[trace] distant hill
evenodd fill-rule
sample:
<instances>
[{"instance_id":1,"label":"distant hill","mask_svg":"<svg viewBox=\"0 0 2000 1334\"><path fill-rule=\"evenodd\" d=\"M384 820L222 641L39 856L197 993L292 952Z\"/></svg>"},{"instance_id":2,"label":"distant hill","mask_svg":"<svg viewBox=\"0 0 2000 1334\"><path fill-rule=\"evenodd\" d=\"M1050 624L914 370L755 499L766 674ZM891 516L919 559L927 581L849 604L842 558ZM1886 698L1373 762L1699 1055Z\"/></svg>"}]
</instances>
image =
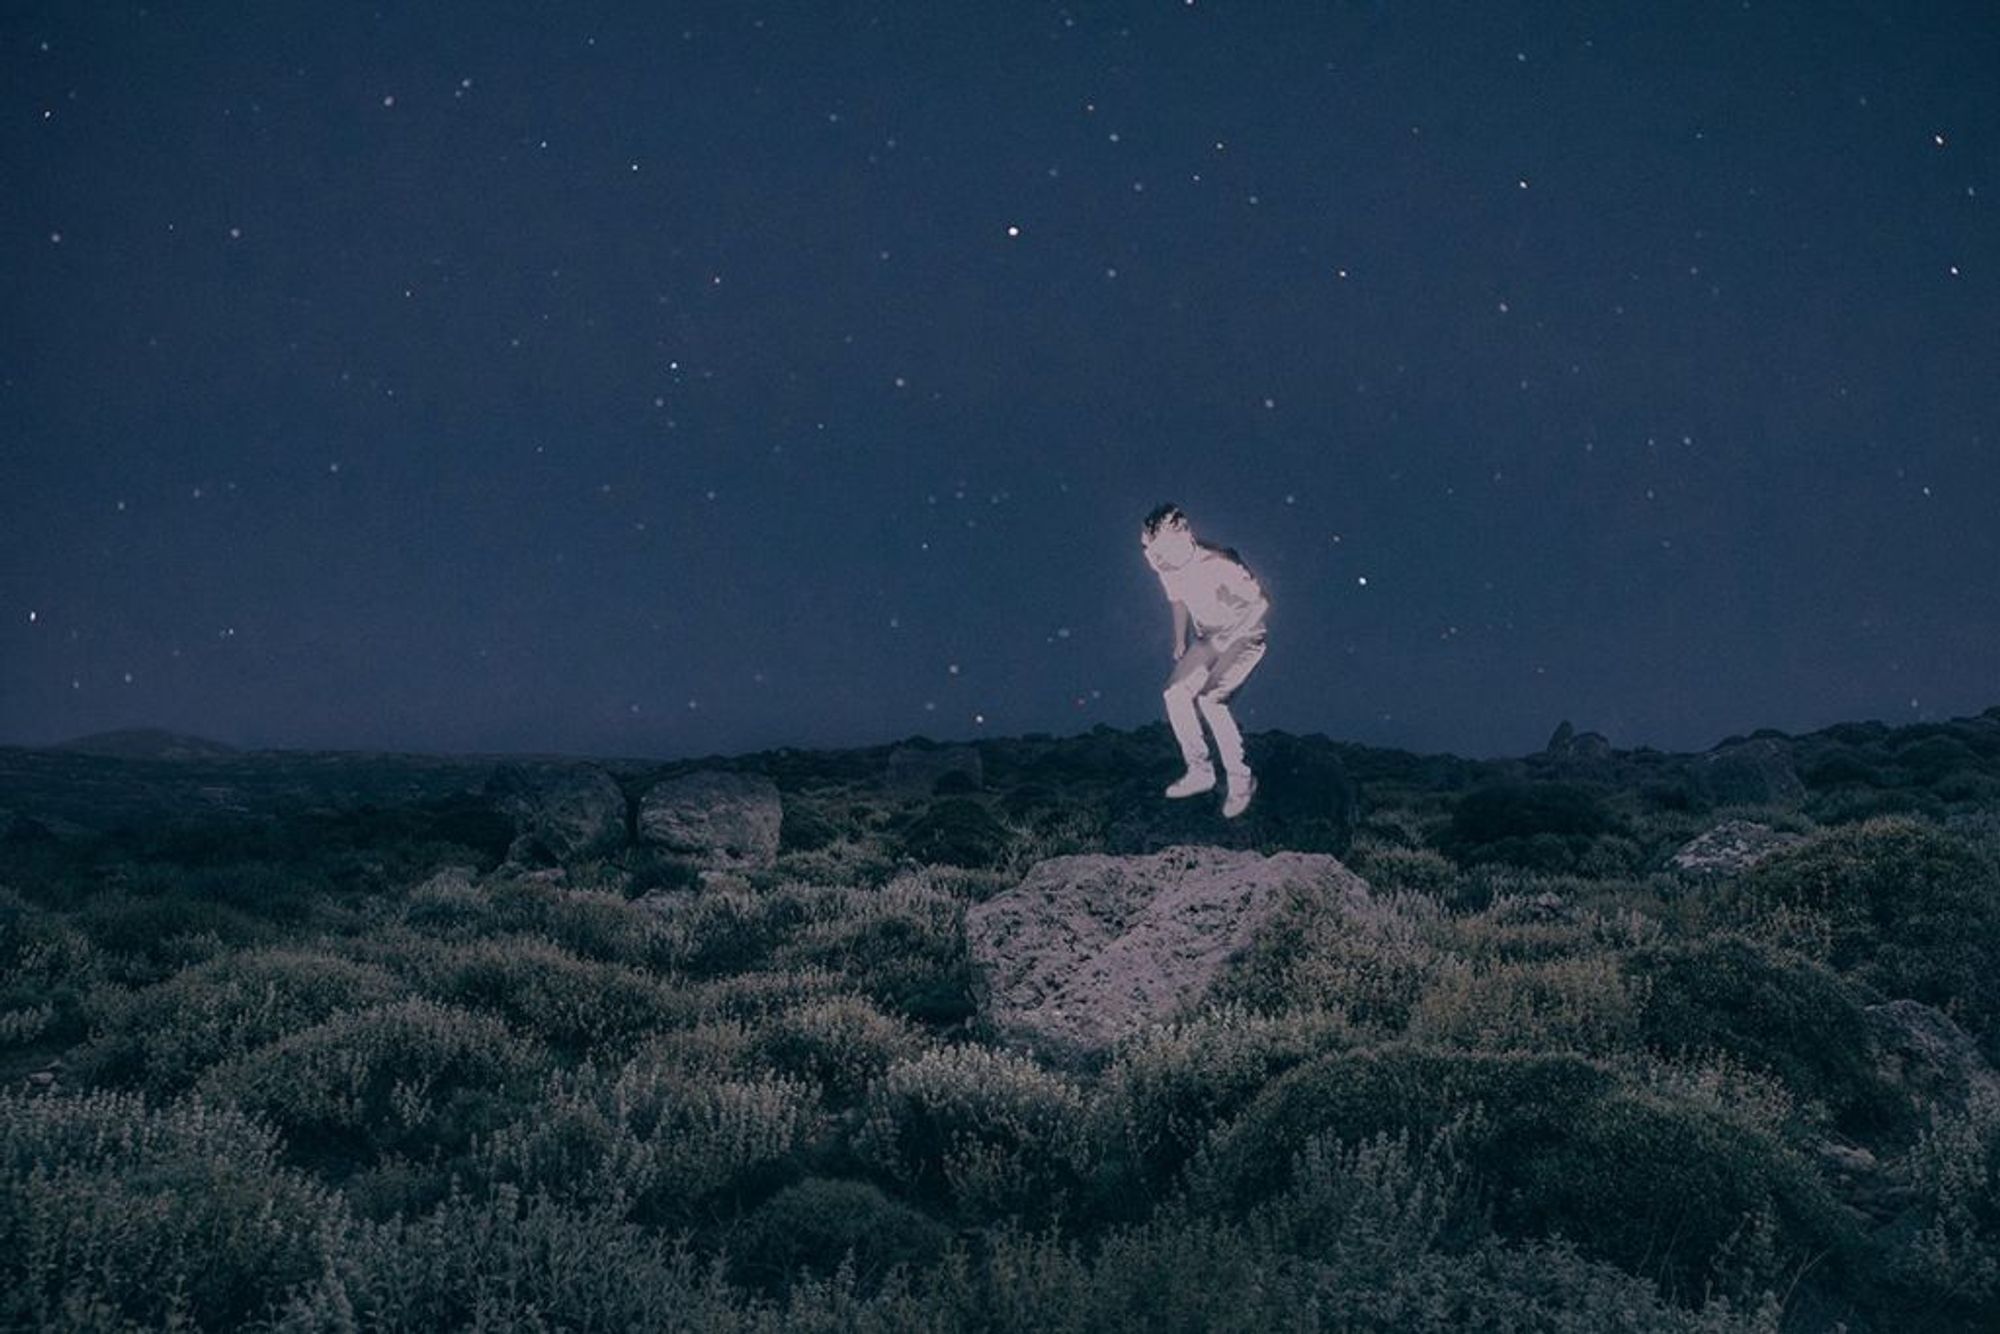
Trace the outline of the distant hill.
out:
<instances>
[{"instance_id":1,"label":"distant hill","mask_svg":"<svg viewBox=\"0 0 2000 1334\"><path fill-rule=\"evenodd\" d=\"M240 754L238 748L208 739L176 733L159 728L133 728L96 733L52 746L47 749L118 759L179 760L215 759Z\"/></svg>"}]
</instances>

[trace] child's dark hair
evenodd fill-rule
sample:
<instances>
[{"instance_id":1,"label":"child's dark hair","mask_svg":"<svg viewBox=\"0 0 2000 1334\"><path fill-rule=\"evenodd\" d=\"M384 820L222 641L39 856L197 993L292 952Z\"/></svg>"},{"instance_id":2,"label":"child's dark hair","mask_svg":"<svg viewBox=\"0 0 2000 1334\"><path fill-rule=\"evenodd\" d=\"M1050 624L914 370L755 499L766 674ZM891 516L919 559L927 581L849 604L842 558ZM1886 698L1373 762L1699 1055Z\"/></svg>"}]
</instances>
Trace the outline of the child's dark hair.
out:
<instances>
[{"instance_id":1,"label":"child's dark hair","mask_svg":"<svg viewBox=\"0 0 2000 1334\"><path fill-rule=\"evenodd\" d=\"M1185 523L1187 518L1177 505L1168 502L1160 505L1148 514L1144 522L1144 535L1149 539L1156 534L1161 527L1175 520Z\"/></svg>"}]
</instances>

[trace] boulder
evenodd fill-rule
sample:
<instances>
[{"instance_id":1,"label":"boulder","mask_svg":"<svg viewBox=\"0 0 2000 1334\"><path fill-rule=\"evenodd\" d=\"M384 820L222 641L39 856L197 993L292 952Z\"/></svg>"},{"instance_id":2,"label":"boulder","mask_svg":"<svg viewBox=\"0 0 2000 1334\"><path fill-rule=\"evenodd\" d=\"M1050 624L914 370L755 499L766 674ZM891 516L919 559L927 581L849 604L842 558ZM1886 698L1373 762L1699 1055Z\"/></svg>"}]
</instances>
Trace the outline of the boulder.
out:
<instances>
[{"instance_id":1,"label":"boulder","mask_svg":"<svg viewBox=\"0 0 2000 1334\"><path fill-rule=\"evenodd\" d=\"M728 870L771 867L777 858L783 813L782 801L776 784L764 774L717 770L698 770L660 781L648 789L641 800L638 817L638 840L692 859L711 869Z\"/></svg>"},{"instance_id":2,"label":"boulder","mask_svg":"<svg viewBox=\"0 0 2000 1334\"><path fill-rule=\"evenodd\" d=\"M484 796L514 824L515 836L506 856L511 861L534 866L613 854L627 841L627 801L616 779L604 769L588 764L551 766L510 763L497 767L484 786Z\"/></svg>"},{"instance_id":3,"label":"boulder","mask_svg":"<svg viewBox=\"0 0 2000 1334\"><path fill-rule=\"evenodd\" d=\"M970 790L977 791L983 786L983 767L978 749L968 745L928 747L905 745L894 748L888 756L883 782L886 789L894 795L908 797L929 797L935 792L938 781L949 774L962 774Z\"/></svg>"},{"instance_id":4,"label":"boulder","mask_svg":"<svg viewBox=\"0 0 2000 1334\"><path fill-rule=\"evenodd\" d=\"M1728 820L1718 824L1689 841L1671 856L1670 867L1694 877L1717 878L1740 874L1773 854L1808 841L1803 835L1775 830L1764 824L1740 820Z\"/></svg>"},{"instance_id":5,"label":"boulder","mask_svg":"<svg viewBox=\"0 0 2000 1334\"><path fill-rule=\"evenodd\" d=\"M1757 804L1795 804L1803 800L1807 792L1795 769L1789 743L1773 738L1763 738L1724 745L1694 758L1687 773L1692 790L1711 805Z\"/></svg>"},{"instance_id":6,"label":"boulder","mask_svg":"<svg viewBox=\"0 0 2000 1334\"><path fill-rule=\"evenodd\" d=\"M1368 886L1332 855L1286 851L1269 855L1200 845L1176 845L1148 855L1079 854L1038 862L1020 884L968 909L965 926L974 1001L999 1038L1036 1047L1060 1059L1090 1059L1146 1025L1174 1018L1204 999L1232 959L1275 914L1292 888L1366 905Z\"/></svg>"},{"instance_id":7,"label":"boulder","mask_svg":"<svg viewBox=\"0 0 2000 1334\"><path fill-rule=\"evenodd\" d=\"M1914 999L1900 999L1865 1007L1873 1059L1883 1077L1911 1094L1919 1103L1940 1111L1960 1113L1975 1099L2000 1099L2000 1073L1996 1073L1973 1038L1945 1013Z\"/></svg>"},{"instance_id":8,"label":"boulder","mask_svg":"<svg viewBox=\"0 0 2000 1334\"><path fill-rule=\"evenodd\" d=\"M1543 754L1553 759L1588 762L1609 759L1614 751L1607 737L1595 731L1576 732L1569 720L1564 720L1559 725L1544 748Z\"/></svg>"}]
</instances>

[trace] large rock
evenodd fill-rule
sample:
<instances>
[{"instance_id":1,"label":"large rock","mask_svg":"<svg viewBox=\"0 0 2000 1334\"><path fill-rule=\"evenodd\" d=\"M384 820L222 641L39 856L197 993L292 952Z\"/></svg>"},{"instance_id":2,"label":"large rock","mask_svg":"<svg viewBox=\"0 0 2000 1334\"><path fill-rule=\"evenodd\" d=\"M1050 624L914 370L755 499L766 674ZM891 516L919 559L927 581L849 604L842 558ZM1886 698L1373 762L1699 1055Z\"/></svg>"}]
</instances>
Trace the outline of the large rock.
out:
<instances>
[{"instance_id":1,"label":"large rock","mask_svg":"<svg viewBox=\"0 0 2000 1334\"><path fill-rule=\"evenodd\" d=\"M508 860L525 864L565 863L580 858L611 855L624 846L627 839L627 803L622 790L610 773L594 765L541 766L509 763L499 766L487 781L483 793L499 812L513 821L516 834L507 854Z\"/></svg>"},{"instance_id":2,"label":"large rock","mask_svg":"<svg viewBox=\"0 0 2000 1334\"><path fill-rule=\"evenodd\" d=\"M1563 720L1539 755L1527 757L1528 763L1538 769L1561 777L1601 781L1617 781L1617 755L1608 738L1595 731L1577 732L1568 720Z\"/></svg>"},{"instance_id":3,"label":"large rock","mask_svg":"<svg viewBox=\"0 0 2000 1334\"><path fill-rule=\"evenodd\" d=\"M1728 744L1694 758L1687 771L1692 790L1711 805L1760 804L1795 804L1803 800L1807 792L1794 767L1790 745L1773 737Z\"/></svg>"},{"instance_id":4,"label":"large rock","mask_svg":"<svg viewBox=\"0 0 2000 1334\"><path fill-rule=\"evenodd\" d=\"M1229 962L1271 918L1293 887L1366 905L1368 886L1332 855L1292 852L1262 853L1180 844L1149 855L1072 855L1043 860L1015 887L968 909L965 925L975 1002L1001 1039L1029 1044L1062 1059L1089 1058L1145 1025L1175 1017L1204 998Z\"/></svg>"},{"instance_id":5,"label":"large rock","mask_svg":"<svg viewBox=\"0 0 2000 1334\"><path fill-rule=\"evenodd\" d=\"M1775 830L1762 823L1729 819L1720 823L1689 841L1673 854L1669 863L1675 870L1699 878L1721 878L1740 874L1773 854L1809 841L1803 835Z\"/></svg>"},{"instance_id":6,"label":"large rock","mask_svg":"<svg viewBox=\"0 0 2000 1334\"><path fill-rule=\"evenodd\" d=\"M895 748L887 758L884 779L884 786L895 795L928 797L935 792L938 781L949 774L962 774L970 791L983 787L983 767L978 749L968 745L953 745L928 748L906 745Z\"/></svg>"},{"instance_id":7,"label":"large rock","mask_svg":"<svg viewBox=\"0 0 2000 1334\"><path fill-rule=\"evenodd\" d=\"M783 809L777 784L763 774L716 770L699 770L663 780L648 789L641 801L637 823L639 840L697 860L712 869L729 870L771 867L777 860Z\"/></svg>"},{"instance_id":8,"label":"large rock","mask_svg":"<svg viewBox=\"0 0 2000 1334\"><path fill-rule=\"evenodd\" d=\"M1973 1038L1944 1012L1914 999L1898 999L1865 1008L1875 1064L1885 1079L1906 1090L1921 1103L1945 1112L1962 1113L1973 1099L2000 1099L2000 1079Z\"/></svg>"}]
</instances>

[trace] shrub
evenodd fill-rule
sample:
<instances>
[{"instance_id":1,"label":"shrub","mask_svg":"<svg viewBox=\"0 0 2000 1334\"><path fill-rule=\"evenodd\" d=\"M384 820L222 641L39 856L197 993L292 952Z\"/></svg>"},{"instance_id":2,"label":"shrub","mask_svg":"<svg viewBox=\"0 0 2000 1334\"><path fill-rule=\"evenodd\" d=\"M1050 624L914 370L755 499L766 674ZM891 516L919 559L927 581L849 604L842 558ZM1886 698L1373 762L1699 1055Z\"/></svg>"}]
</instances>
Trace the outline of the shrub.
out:
<instances>
[{"instance_id":1,"label":"shrub","mask_svg":"<svg viewBox=\"0 0 2000 1334\"><path fill-rule=\"evenodd\" d=\"M105 964L89 938L62 917L31 907L10 891L0 887L0 1046L36 1043L72 1043L86 1036L89 996L100 987Z\"/></svg>"},{"instance_id":2,"label":"shrub","mask_svg":"<svg viewBox=\"0 0 2000 1334\"><path fill-rule=\"evenodd\" d=\"M1530 1152L1493 1165L1510 1196L1502 1210L1503 1229L1530 1235L1557 1233L1574 1239L1589 1253L1656 1280L1677 1299L1719 1290L1742 1300L1787 1281L1822 1251L1843 1254L1849 1264L1859 1255L1860 1239L1809 1162L1773 1136L1706 1107L1644 1090L1618 1090L1573 1109L1556 1134Z\"/></svg>"},{"instance_id":3,"label":"shrub","mask_svg":"<svg viewBox=\"0 0 2000 1334\"><path fill-rule=\"evenodd\" d=\"M1221 1004L1175 1022L1150 1026L1118 1043L1101 1077L1095 1114L1103 1128L1098 1141L1115 1144L1142 1184L1155 1189L1166 1186L1216 1125L1236 1113L1276 1075L1350 1038L1348 1025L1339 1013L1297 1012L1275 1017L1254 1014L1239 1004Z\"/></svg>"},{"instance_id":4,"label":"shrub","mask_svg":"<svg viewBox=\"0 0 2000 1334\"><path fill-rule=\"evenodd\" d=\"M1964 1109L1940 1114L1922 1131L1910 1159L1916 1226L1893 1233L1884 1271L1901 1299L1916 1308L1948 1311L1971 1326L1993 1328L2000 1315L2000 1099L1975 1096Z\"/></svg>"},{"instance_id":5,"label":"shrub","mask_svg":"<svg viewBox=\"0 0 2000 1334\"><path fill-rule=\"evenodd\" d=\"M973 793L980 791L980 782L971 774L963 770L953 770L940 775L932 784L932 794L940 796Z\"/></svg>"},{"instance_id":6,"label":"shrub","mask_svg":"<svg viewBox=\"0 0 2000 1334\"><path fill-rule=\"evenodd\" d=\"M933 862L972 868L992 867L1005 855L1008 833L980 801L965 796L947 796L935 801L903 832L901 842L906 854L920 862Z\"/></svg>"},{"instance_id":7,"label":"shrub","mask_svg":"<svg viewBox=\"0 0 2000 1334\"><path fill-rule=\"evenodd\" d=\"M758 1194L785 1172L789 1159L821 1129L823 1121L817 1089L785 1077L716 1078L689 1074L669 1053L647 1048L610 1074L585 1066L551 1076L535 1114L496 1129L480 1141L474 1156L489 1178L568 1201L615 1204L634 1220L654 1224L689 1222L718 1194Z\"/></svg>"},{"instance_id":8,"label":"shrub","mask_svg":"<svg viewBox=\"0 0 2000 1334\"><path fill-rule=\"evenodd\" d=\"M694 860L651 845L633 844L625 850L623 856L624 865L630 876L626 889L628 896L636 898L664 891L669 892L697 888L700 880L699 867Z\"/></svg>"},{"instance_id":9,"label":"shrub","mask_svg":"<svg viewBox=\"0 0 2000 1334\"><path fill-rule=\"evenodd\" d=\"M454 947L435 964L425 987L440 1000L504 1016L514 1030L533 1034L570 1057L601 1048L616 1055L626 1052L642 1035L683 1018L688 1007L674 988L650 973L630 967L581 959L542 937L531 936L494 937Z\"/></svg>"},{"instance_id":10,"label":"shrub","mask_svg":"<svg viewBox=\"0 0 2000 1334\"><path fill-rule=\"evenodd\" d=\"M71 918L99 950L119 958L107 960L109 972L128 981L147 982L166 977L187 961L187 941L212 935L220 946L253 943L272 934L270 928L239 909L173 892L143 898L116 891L94 896Z\"/></svg>"},{"instance_id":11,"label":"shrub","mask_svg":"<svg viewBox=\"0 0 2000 1334\"><path fill-rule=\"evenodd\" d=\"M307 1152L366 1158L387 1149L462 1148L474 1132L490 1129L515 1115L549 1062L541 1045L513 1035L501 1019L418 997L339 1014L206 1071L195 1086L204 1094L272 1117Z\"/></svg>"},{"instance_id":12,"label":"shrub","mask_svg":"<svg viewBox=\"0 0 2000 1334\"><path fill-rule=\"evenodd\" d=\"M1867 1019L1860 999L1838 975L1808 959L1781 953L1735 933L1662 944L1635 952L1626 963L1632 975L1646 980L1650 993L1638 1026L1644 1042L1661 1052L1720 1050L1779 1076L1801 1098L1821 1101L1847 1133L1865 1133L1899 1123L1912 1109L1871 1065Z\"/></svg>"},{"instance_id":13,"label":"shrub","mask_svg":"<svg viewBox=\"0 0 2000 1334\"><path fill-rule=\"evenodd\" d=\"M1079 1086L1021 1056L968 1045L930 1051L895 1065L869 1090L864 1121L853 1146L862 1159L921 1198L954 1203L973 1217L996 1211L1032 1212L1059 1208L1084 1182L1094 1166L1086 1097Z\"/></svg>"},{"instance_id":14,"label":"shrub","mask_svg":"<svg viewBox=\"0 0 2000 1334\"><path fill-rule=\"evenodd\" d=\"M1572 1050L1603 1054L1623 1046L1636 1032L1646 987L1627 981L1614 957L1600 955L1475 965L1444 970L1415 1005L1408 1030L1412 1039L1496 1050Z\"/></svg>"},{"instance_id":15,"label":"shrub","mask_svg":"<svg viewBox=\"0 0 2000 1334\"><path fill-rule=\"evenodd\" d=\"M471 940L498 933L535 931L547 923L563 892L550 884L503 875L491 876L475 882L466 868L449 867L409 889L400 901L399 922L425 934L452 940Z\"/></svg>"},{"instance_id":16,"label":"shrub","mask_svg":"<svg viewBox=\"0 0 2000 1334\"><path fill-rule=\"evenodd\" d=\"M1427 935L1441 917L1439 904L1423 895L1404 893L1378 895L1355 907L1309 891L1289 893L1276 913L1217 982L1210 994L1220 1002L1237 1001L1256 1011L1275 1013L1294 1008L1339 1010L1355 1022L1384 1031L1401 1031L1417 998L1445 962Z\"/></svg>"},{"instance_id":17,"label":"shrub","mask_svg":"<svg viewBox=\"0 0 2000 1334\"><path fill-rule=\"evenodd\" d=\"M1399 889L1443 898L1451 894L1459 879L1459 868L1443 855L1429 848L1369 845L1364 855L1353 862L1353 868L1377 890Z\"/></svg>"},{"instance_id":18,"label":"shrub","mask_svg":"<svg viewBox=\"0 0 2000 1334\"><path fill-rule=\"evenodd\" d=\"M783 805L780 829L779 852L813 851L825 847L841 835L839 826L811 807L798 800L788 800Z\"/></svg>"},{"instance_id":19,"label":"shrub","mask_svg":"<svg viewBox=\"0 0 2000 1334\"><path fill-rule=\"evenodd\" d=\"M1979 771L1983 765L1979 755L1962 741L1951 736L1933 735L1918 740L1896 751L1896 762L1908 771L1914 781L1931 786L1959 771Z\"/></svg>"},{"instance_id":20,"label":"shrub","mask_svg":"<svg viewBox=\"0 0 2000 1334\"><path fill-rule=\"evenodd\" d=\"M1853 1242L1817 1175L1788 1147L1740 1121L1651 1091L1620 1088L1606 1067L1569 1055L1452 1053L1401 1045L1325 1056L1280 1077L1218 1136L1208 1164L1218 1201L1242 1206L1284 1190L1294 1154L1314 1135L1330 1135L1351 1143L1404 1128L1420 1139L1436 1135L1478 1105L1461 1133L1466 1158L1490 1189L1496 1222L1509 1237L1568 1236L1593 1256L1660 1279L1672 1292L1699 1292L1705 1279L1729 1284L1734 1295L1749 1298L1816 1250Z\"/></svg>"},{"instance_id":21,"label":"shrub","mask_svg":"<svg viewBox=\"0 0 2000 1334\"><path fill-rule=\"evenodd\" d=\"M797 895L730 888L711 888L690 897L666 901L656 906L663 928L658 953L666 963L699 979L746 972L766 962L777 945L788 937L803 919L805 909Z\"/></svg>"},{"instance_id":22,"label":"shrub","mask_svg":"<svg viewBox=\"0 0 2000 1334\"><path fill-rule=\"evenodd\" d=\"M1243 1207L1283 1189L1292 1158L1313 1134L1326 1134L1349 1144L1405 1130L1425 1142L1473 1103L1484 1103L1496 1123L1485 1130L1486 1141L1530 1143L1555 1131L1559 1123L1612 1086L1613 1078L1602 1066L1576 1055L1460 1052L1397 1043L1328 1053L1273 1079L1240 1116L1218 1130L1213 1146L1212 1178L1225 1193L1219 1202Z\"/></svg>"},{"instance_id":23,"label":"shrub","mask_svg":"<svg viewBox=\"0 0 2000 1334\"><path fill-rule=\"evenodd\" d=\"M854 984L845 976L826 968L811 965L773 970L762 970L712 980L689 989L688 1000L693 1016L704 1019L730 1018L752 1022L793 1007L836 996L854 994Z\"/></svg>"},{"instance_id":24,"label":"shrub","mask_svg":"<svg viewBox=\"0 0 2000 1334\"><path fill-rule=\"evenodd\" d=\"M1754 914L1777 904L1823 914L1831 926L1830 964L1855 975L1890 996L1913 998L1941 1008L1991 1045L2000 1031L2000 868L1985 850L1924 820L1881 818L1825 832L1810 843L1760 862L1735 883L1739 902Z\"/></svg>"},{"instance_id":25,"label":"shrub","mask_svg":"<svg viewBox=\"0 0 2000 1334\"><path fill-rule=\"evenodd\" d=\"M1135 1330L1360 1330L1445 1334L1470 1329L1586 1334L1756 1330L1777 1334L1775 1299L1751 1315L1719 1300L1690 1311L1664 1303L1651 1283L1580 1255L1569 1242L1536 1240L1517 1244L1486 1236L1461 1249L1440 1242L1437 1206L1461 1195L1464 1170L1437 1139L1412 1150L1401 1137L1383 1137L1350 1147L1321 1138L1301 1147L1292 1186L1241 1222L1170 1202L1141 1224L1114 1229L1087 1252L1052 1229L1028 1235L1012 1224L990 1232L982 1264L962 1279L948 1271L924 1288L933 1328Z\"/></svg>"},{"instance_id":26,"label":"shrub","mask_svg":"<svg viewBox=\"0 0 2000 1334\"><path fill-rule=\"evenodd\" d=\"M834 890L818 895L808 907L811 919L778 957L789 964L839 967L870 997L894 1012L922 1022L942 1025L965 1019L975 1011L970 992L970 967L964 935L962 902L937 888L926 871L902 875L880 890Z\"/></svg>"},{"instance_id":27,"label":"shrub","mask_svg":"<svg viewBox=\"0 0 2000 1334\"><path fill-rule=\"evenodd\" d=\"M819 1087L836 1104L852 1103L893 1064L916 1055L922 1040L908 1025L861 997L833 996L782 1011L764 1022L748 1048L754 1058L781 1073L806 1080Z\"/></svg>"},{"instance_id":28,"label":"shrub","mask_svg":"<svg viewBox=\"0 0 2000 1334\"><path fill-rule=\"evenodd\" d=\"M657 1329L728 1330L741 1327L740 1304L717 1269L704 1270L682 1241L668 1241L622 1219L614 1208L569 1205L504 1184L487 1196L471 1196L454 1184L445 1201L421 1216L355 1224L321 1273L292 1297L270 1327L281 1334L364 1329L404 1332L475 1328L508 1331L563 1329Z\"/></svg>"},{"instance_id":29,"label":"shrub","mask_svg":"<svg viewBox=\"0 0 2000 1334\"><path fill-rule=\"evenodd\" d=\"M1067 804L1059 790L1050 784L1029 780L1013 787L1003 793L1000 799L1000 811L1006 818L1032 823L1060 814Z\"/></svg>"},{"instance_id":30,"label":"shrub","mask_svg":"<svg viewBox=\"0 0 2000 1334\"><path fill-rule=\"evenodd\" d=\"M310 948L266 947L230 953L189 967L164 982L119 996L100 1017L101 1032L78 1058L79 1069L102 1082L131 1082L157 1094L186 1088L207 1068L327 1019L337 1011L389 1002L405 992L396 977L382 967Z\"/></svg>"},{"instance_id":31,"label":"shrub","mask_svg":"<svg viewBox=\"0 0 2000 1334\"><path fill-rule=\"evenodd\" d=\"M1891 785L1880 769L1880 758L1859 750L1843 747L1824 752L1805 768L1801 776L1808 788L1820 789L1844 786L1882 787Z\"/></svg>"},{"instance_id":32,"label":"shrub","mask_svg":"<svg viewBox=\"0 0 2000 1334\"><path fill-rule=\"evenodd\" d=\"M941 1257L951 1237L949 1230L920 1211L890 1198L870 1182L810 1177L783 1188L747 1215L733 1243L733 1271L738 1281L769 1290L784 1290L796 1274L811 1273L829 1279L846 1264L861 1292L873 1294L896 1265L911 1271L927 1267Z\"/></svg>"},{"instance_id":33,"label":"shrub","mask_svg":"<svg viewBox=\"0 0 2000 1334\"><path fill-rule=\"evenodd\" d=\"M1623 833L1622 825L1594 789L1562 782L1507 783L1475 789L1460 800L1440 841L1444 850L1462 864L1499 861L1541 870L1562 871L1579 868L1601 836Z\"/></svg>"},{"instance_id":34,"label":"shrub","mask_svg":"<svg viewBox=\"0 0 2000 1334\"><path fill-rule=\"evenodd\" d=\"M652 907L627 901L621 893L567 888L558 891L545 912L545 930L557 943L583 957L604 962L637 965L650 964L663 949L667 932Z\"/></svg>"},{"instance_id":35,"label":"shrub","mask_svg":"<svg viewBox=\"0 0 2000 1334\"><path fill-rule=\"evenodd\" d=\"M150 1110L138 1094L103 1090L79 1096L20 1097L0 1092L0 1325L10 1329L111 1328L133 1321L147 1327L234 1328L264 1313L265 1305L324 1270L328 1235L346 1221L340 1195L280 1164L277 1131L239 1111L186 1099Z\"/></svg>"}]
</instances>

